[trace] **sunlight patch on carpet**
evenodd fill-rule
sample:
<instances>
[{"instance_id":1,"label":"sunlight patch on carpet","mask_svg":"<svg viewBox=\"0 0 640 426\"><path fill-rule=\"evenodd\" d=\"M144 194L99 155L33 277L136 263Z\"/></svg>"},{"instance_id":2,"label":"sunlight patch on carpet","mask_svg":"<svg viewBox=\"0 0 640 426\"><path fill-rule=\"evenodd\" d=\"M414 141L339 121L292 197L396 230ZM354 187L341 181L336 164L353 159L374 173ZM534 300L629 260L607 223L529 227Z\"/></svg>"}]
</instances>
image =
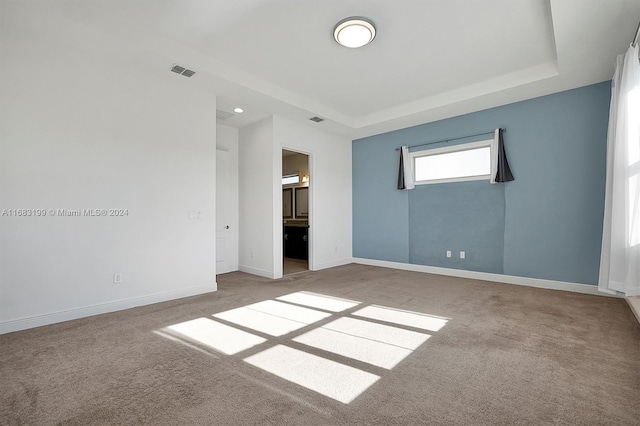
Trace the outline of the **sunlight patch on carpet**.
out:
<instances>
[{"instance_id":1,"label":"sunlight patch on carpet","mask_svg":"<svg viewBox=\"0 0 640 426\"><path fill-rule=\"evenodd\" d=\"M246 308L272 315L306 324L310 324L331 316L331 314L307 308L295 306L293 305L272 300L268 300L245 306Z\"/></svg>"},{"instance_id":2,"label":"sunlight patch on carpet","mask_svg":"<svg viewBox=\"0 0 640 426\"><path fill-rule=\"evenodd\" d=\"M446 325L449 319L414 312L373 305L361 309L353 313L353 315L400 325L408 326L412 327L436 332Z\"/></svg>"},{"instance_id":3,"label":"sunlight patch on carpet","mask_svg":"<svg viewBox=\"0 0 640 426\"><path fill-rule=\"evenodd\" d=\"M386 369L391 369L409 355L431 336L424 334L393 327L350 318L341 318L319 328L310 331L292 340L296 342L327 351Z\"/></svg>"},{"instance_id":4,"label":"sunlight patch on carpet","mask_svg":"<svg viewBox=\"0 0 640 426\"><path fill-rule=\"evenodd\" d=\"M392 369L413 351L407 349L378 342L354 336L321 328L318 328L293 339L296 342L327 351L386 369Z\"/></svg>"},{"instance_id":5,"label":"sunlight patch on carpet","mask_svg":"<svg viewBox=\"0 0 640 426\"><path fill-rule=\"evenodd\" d=\"M248 354L240 354L246 363L305 388L346 404L350 403L380 379L384 370L391 371L429 339L432 333L441 330L450 319L416 312L374 305L312 292L300 291L278 297L274 300L267 300L212 314L213 319L199 318L166 327L153 332L205 353L205 349L211 349L231 356L253 348ZM263 336L289 336L273 341L240 329L251 329ZM297 348L287 346L289 342Z\"/></svg>"},{"instance_id":6,"label":"sunlight patch on carpet","mask_svg":"<svg viewBox=\"0 0 640 426\"><path fill-rule=\"evenodd\" d=\"M364 320L356 319L347 317L343 317L325 325L322 327L327 329L345 333L364 338L412 350L416 349L427 340L431 336L429 334L408 330L397 327L379 324Z\"/></svg>"},{"instance_id":7,"label":"sunlight patch on carpet","mask_svg":"<svg viewBox=\"0 0 640 426\"><path fill-rule=\"evenodd\" d=\"M228 355L232 355L262 343L266 341L266 339L237 329L207 318L200 318L188 321L166 327L164 330L174 335L178 334L190 340Z\"/></svg>"},{"instance_id":8,"label":"sunlight patch on carpet","mask_svg":"<svg viewBox=\"0 0 640 426\"><path fill-rule=\"evenodd\" d=\"M250 309L246 307L243 307L223 312L213 315L216 318L222 319L272 336L280 336L289 333L307 325L307 324L258 311Z\"/></svg>"},{"instance_id":9,"label":"sunlight patch on carpet","mask_svg":"<svg viewBox=\"0 0 640 426\"><path fill-rule=\"evenodd\" d=\"M334 312L340 312L360 304L360 302L333 297L315 293L302 291L304 292L297 292L275 298L278 300L289 302Z\"/></svg>"},{"instance_id":10,"label":"sunlight patch on carpet","mask_svg":"<svg viewBox=\"0 0 640 426\"><path fill-rule=\"evenodd\" d=\"M351 402L380 378L379 376L305 352L282 345L278 345L244 359L248 363L284 379L346 404Z\"/></svg>"}]
</instances>

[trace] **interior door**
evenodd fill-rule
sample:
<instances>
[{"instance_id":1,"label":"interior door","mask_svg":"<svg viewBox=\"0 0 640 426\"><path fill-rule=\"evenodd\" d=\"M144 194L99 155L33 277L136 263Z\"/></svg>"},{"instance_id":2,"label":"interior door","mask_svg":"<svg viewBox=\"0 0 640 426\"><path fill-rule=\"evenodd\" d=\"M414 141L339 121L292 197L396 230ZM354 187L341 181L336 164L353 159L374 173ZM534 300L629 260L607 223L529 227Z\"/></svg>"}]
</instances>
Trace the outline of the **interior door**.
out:
<instances>
[{"instance_id":1,"label":"interior door","mask_svg":"<svg viewBox=\"0 0 640 426\"><path fill-rule=\"evenodd\" d=\"M231 173L229 153L225 151L217 150L216 153L216 274L226 273L232 271L230 247L231 232L230 230L231 208Z\"/></svg>"}]
</instances>

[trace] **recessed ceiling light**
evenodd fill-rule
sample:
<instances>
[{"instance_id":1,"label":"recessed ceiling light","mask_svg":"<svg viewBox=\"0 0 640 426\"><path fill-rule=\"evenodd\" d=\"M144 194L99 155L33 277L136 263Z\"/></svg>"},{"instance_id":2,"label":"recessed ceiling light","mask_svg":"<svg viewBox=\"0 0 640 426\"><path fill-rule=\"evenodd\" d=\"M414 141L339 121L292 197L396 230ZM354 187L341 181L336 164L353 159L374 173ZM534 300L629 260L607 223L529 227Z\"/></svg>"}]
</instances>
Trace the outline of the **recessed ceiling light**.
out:
<instances>
[{"instance_id":1,"label":"recessed ceiling light","mask_svg":"<svg viewBox=\"0 0 640 426\"><path fill-rule=\"evenodd\" d=\"M236 113L242 113L245 111L242 108L238 107L237 107L232 110Z\"/></svg>"},{"instance_id":2,"label":"recessed ceiling light","mask_svg":"<svg viewBox=\"0 0 640 426\"><path fill-rule=\"evenodd\" d=\"M366 45L374 39L376 35L376 29L373 23L366 18L360 17L349 17L338 22L334 28L334 39L343 46L350 48L358 48Z\"/></svg>"}]
</instances>

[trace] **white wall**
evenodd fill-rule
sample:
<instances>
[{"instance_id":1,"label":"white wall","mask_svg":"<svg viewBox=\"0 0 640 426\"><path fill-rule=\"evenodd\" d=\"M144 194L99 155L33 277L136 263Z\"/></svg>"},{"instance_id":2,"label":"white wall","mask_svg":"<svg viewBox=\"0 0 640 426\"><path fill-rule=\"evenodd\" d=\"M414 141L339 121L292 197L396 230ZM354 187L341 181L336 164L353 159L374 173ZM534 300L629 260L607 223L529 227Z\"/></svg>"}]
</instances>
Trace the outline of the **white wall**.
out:
<instances>
[{"instance_id":1,"label":"white wall","mask_svg":"<svg viewBox=\"0 0 640 426\"><path fill-rule=\"evenodd\" d=\"M273 231L274 215L273 178L275 173L274 162L278 160L274 156L273 127L273 118L270 117L259 122L242 128L239 132L239 202L240 206L239 241L239 269L242 271L271 278L277 277L274 265L274 255L273 248L275 235Z\"/></svg>"},{"instance_id":2,"label":"white wall","mask_svg":"<svg viewBox=\"0 0 640 426\"><path fill-rule=\"evenodd\" d=\"M309 154L310 190L310 269L317 270L350 263L352 259L351 157L351 140L302 125L278 116L274 116L239 130L240 252L239 270L271 278L280 278L282 274L282 234L283 230L282 215L282 148Z\"/></svg>"},{"instance_id":3,"label":"white wall","mask_svg":"<svg viewBox=\"0 0 640 426\"><path fill-rule=\"evenodd\" d=\"M279 116L275 116L273 125L275 143L278 150L285 149L309 154L310 188L310 251L313 261L310 267L315 270L351 263L352 253L352 199L351 190L352 184L351 139L324 132ZM279 176L276 185L278 197L274 206L277 213L279 234L275 237L275 253L282 253L281 193L281 182ZM275 166L278 173L281 169L281 156L279 164Z\"/></svg>"},{"instance_id":4,"label":"white wall","mask_svg":"<svg viewBox=\"0 0 640 426\"><path fill-rule=\"evenodd\" d=\"M216 140L217 149L228 152L230 160L230 172L231 176L230 187L230 193L231 203L230 211L231 219L229 224L230 228L229 260L231 264L231 270L236 271L238 270L239 213L239 187L238 179L239 175L238 152L238 129L218 124L216 127L217 131Z\"/></svg>"},{"instance_id":5,"label":"white wall","mask_svg":"<svg viewBox=\"0 0 640 426\"><path fill-rule=\"evenodd\" d=\"M0 35L2 42L0 77L0 209L129 209L126 217L28 217L0 216L0 333L118 309L216 290L215 273L215 96L191 89L186 78L171 73L151 74L136 69L135 63L123 68L120 53L107 38L82 27L26 7L24 2L4 3ZM188 220L188 211L202 211L201 220ZM113 273L122 273L123 283L113 284Z\"/></svg>"}]
</instances>

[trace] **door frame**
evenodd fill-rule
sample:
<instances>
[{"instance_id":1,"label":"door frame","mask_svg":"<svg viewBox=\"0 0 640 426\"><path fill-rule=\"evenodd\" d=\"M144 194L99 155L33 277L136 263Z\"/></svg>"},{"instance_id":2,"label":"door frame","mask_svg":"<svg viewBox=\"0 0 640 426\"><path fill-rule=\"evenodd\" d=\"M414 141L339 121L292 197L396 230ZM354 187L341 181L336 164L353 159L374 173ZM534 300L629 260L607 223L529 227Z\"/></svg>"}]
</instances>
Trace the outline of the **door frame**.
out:
<instances>
[{"instance_id":1,"label":"door frame","mask_svg":"<svg viewBox=\"0 0 640 426\"><path fill-rule=\"evenodd\" d=\"M313 182L314 170L314 153L310 151L293 146L287 145L281 145L280 150L279 175L277 181L277 190L273 192L278 195L276 196L277 208L278 213L277 218L278 223L277 228L277 232L275 233L278 249L274 254L275 263L280 266L273 269L280 272L274 278L282 278L283 274L283 264L284 258L283 237L282 199L282 151L285 150L306 155L308 160L309 176L308 194L309 212L307 220L309 225L308 232L308 270L314 271L315 247L314 228L313 223L315 219L314 194L314 186Z\"/></svg>"}]
</instances>

